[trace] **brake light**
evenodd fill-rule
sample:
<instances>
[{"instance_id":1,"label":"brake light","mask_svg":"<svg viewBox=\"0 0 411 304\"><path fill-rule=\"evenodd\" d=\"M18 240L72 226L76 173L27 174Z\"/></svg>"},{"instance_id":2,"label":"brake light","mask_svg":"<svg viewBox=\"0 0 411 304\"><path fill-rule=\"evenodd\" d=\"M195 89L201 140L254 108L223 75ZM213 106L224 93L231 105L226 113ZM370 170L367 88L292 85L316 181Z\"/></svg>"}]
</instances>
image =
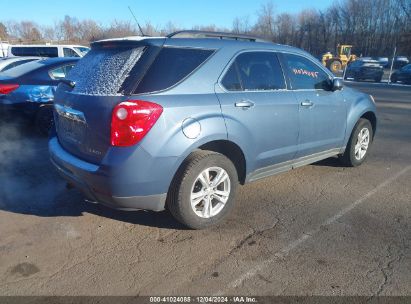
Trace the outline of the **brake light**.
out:
<instances>
[{"instance_id":1,"label":"brake light","mask_svg":"<svg viewBox=\"0 0 411 304\"><path fill-rule=\"evenodd\" d=\"M12 92L18 88L20 86L17 84L0 84L0 94L2 94L6 95Z\"/></svg>"},{"instance_id":2,"label":"brake light","mask_svg":"<svg viewBox=\"0 0 411 304\"><path fill-rule=\"evenodd\" d=\"M122 102L115 107L112 113L111 128L111 146L119 146L123 147L135 145L146 135L156 122L162 113L163 109L160 105L151 102L138 100L131 100Z\"/></svg>"}]
</instances>

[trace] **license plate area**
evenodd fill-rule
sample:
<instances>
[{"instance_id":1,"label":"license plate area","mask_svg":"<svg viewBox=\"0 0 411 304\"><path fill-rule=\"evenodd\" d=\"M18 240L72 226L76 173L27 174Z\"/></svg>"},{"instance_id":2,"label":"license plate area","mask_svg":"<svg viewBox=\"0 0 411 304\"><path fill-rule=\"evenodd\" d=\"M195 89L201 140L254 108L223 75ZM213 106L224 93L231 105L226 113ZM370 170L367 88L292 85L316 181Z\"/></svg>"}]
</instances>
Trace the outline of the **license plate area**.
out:
<instances>
[{"instance_id":1,"label":"license plate area","mask_svg":"<svg viewBox=\"0 0 411 304\"><path fill-rule=\"evenodd\" d=\"M85 136L85 126L80 123L76 121L65 118L60 116L58 120L58 126L57 131L61 138L72 143L78 144L82 144L84 142Z\"/></svg>"},{"instance_id":2,"label":"license plate area","mask_svg":"<svg viewBox=\"0 0 411 304\"><path fill-rule=\"evenodd\" d=\"M83 113L79 111L59 105L55 105L58 116L57 123L57 131L59 138L65 141L75 144L83 144L85 139L87 127L86 121Z\"/></svg>"}]
</instances>

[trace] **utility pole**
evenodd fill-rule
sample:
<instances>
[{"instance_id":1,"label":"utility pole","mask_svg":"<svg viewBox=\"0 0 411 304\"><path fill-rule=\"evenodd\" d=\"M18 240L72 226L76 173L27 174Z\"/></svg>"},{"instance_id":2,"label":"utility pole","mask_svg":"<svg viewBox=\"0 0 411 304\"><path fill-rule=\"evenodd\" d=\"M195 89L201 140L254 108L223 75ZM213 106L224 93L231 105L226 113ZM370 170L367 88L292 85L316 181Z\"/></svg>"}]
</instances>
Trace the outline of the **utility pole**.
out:
<instances>
[{"instance_id":1,"label":"utility pole","mask_svg":"<svg viewBox=\"0 0 411 304\"><path fill-rule=\"evenodd\" d=\"M397 48L395 46L394 51L394 52L391 63L389 76L388 83L389 85L391 82L391 78L393 67L394 62Z\"/></svg>"}]
</instances>

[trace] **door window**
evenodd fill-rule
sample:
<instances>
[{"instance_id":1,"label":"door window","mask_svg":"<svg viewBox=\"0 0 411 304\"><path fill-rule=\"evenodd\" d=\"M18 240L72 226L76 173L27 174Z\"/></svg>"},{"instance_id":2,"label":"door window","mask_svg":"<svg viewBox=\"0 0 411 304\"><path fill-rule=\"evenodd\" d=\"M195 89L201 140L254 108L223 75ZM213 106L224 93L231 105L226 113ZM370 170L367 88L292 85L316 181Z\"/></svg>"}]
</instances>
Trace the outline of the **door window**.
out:
<instances>
[{"instance_id":1,"label":"door window","mask_svg":"<svg viewBox=\"0 0 411 304\"><path fill-rule=\"evenodd\" d=\"M325 72L317 65L310 60L304 57L298 55L290 54L284 54L285 64L290 80L291 86L293 90L304 89L310 89L314 90L323 89L328 90L331 84L329 75Z\"/></svg>"},{"instance_id":2,"label":"door window","mask_svg":"<svg viewBox=\"0 0 411 304\"><path fill-rule=\"evenodd\" d=\"M284 89L286 88L283 72L276 54L272 52L247 52L239 55L231 65L224 77L222 81L222 84L225 89L229 91L262 91Z\"/></svg>"},{"instance_id":3,"label":"door window","mask_svg":"<svg viewBox=\"0 0 411 304\"><path fill-rule=\"evenodd\" d=\"M81 57L72 49L68 48L65 48L63 49L64 57Z\"/></svg>"}]
</instances>

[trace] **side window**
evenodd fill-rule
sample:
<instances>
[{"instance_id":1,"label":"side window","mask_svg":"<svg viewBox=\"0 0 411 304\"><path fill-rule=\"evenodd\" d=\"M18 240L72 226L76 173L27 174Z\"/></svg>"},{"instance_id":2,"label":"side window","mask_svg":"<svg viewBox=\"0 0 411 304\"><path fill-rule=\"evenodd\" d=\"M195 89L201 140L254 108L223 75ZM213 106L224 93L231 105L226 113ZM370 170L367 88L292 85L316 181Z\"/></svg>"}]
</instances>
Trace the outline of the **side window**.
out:
<instances>
[{"instance_id":1,"label":"side window","mask_svg":"<svg viewBox=\"0 0 411 304\"><path fill-rule=\"evenodd\" d=\"M75 65L67 65L59 67L58 67L49 71L49 74L51 78L56 80L65 78L66 76L73 67Z\"/></svg>"},{"instance_id":2,"label":"side window","mask_svg":"<svg viewBox=\"0 0 411 304\"><path fill-rule=\"evenodd\" d=\"M11 49L11 53L16 56L30 56L49 57L58 57L58 51L57 47L12 47Z\"/></svg>"},{"instance_id":3,"label":"side window","mask_svg":"<svg viewBox=\"0 0 411 304\"><path fill-rule=\"evenodd\" d=\"M314 63L310 60L304 57L292 54L284 54L285 63L288 74L290 79L292 89L327 89L330 85L330 76Z\"/></svg>"},{"instance_id":4,"label":"side window","mask_svg":"<svg viewBox=\"0 0 411 304\"><path fill-rule=\"evenodd\" d=\"M237 64L238 63L234 62L233 63L228 70L225 75L222 81L222 84L226 90L231 91L242 91L242 85L240 81Z\"/></svg>"},{"instance_id":5,"label":"side window","mask_svg":"<svg viewBox=\"0 0 411 304\"><path fill-rule=\"evenodd\" d=\"M195 70L213 54L213 50L182 48L164 47L157 56L152 64L139 84L135 92L133 93L144 93L164 90L174 85L182 80Z\"/></svg>"},{"instance_id":6,"label":"side window","mask_svg":"<svg viewBox=\"0 0 411 304\"><path fill-rule=\"evenodd\" d=\"M276 54L272 52L248 52L238 55L232 64L222 80L222 84L228 91L237 91L241 90L248 91L259 91L285 89L286 85L284 79L283 72Z\"/></svg>"},{"instance_id":7,"label":"side window","mask_svg":"<svg viewBox=\"0 0 411 304\"><path fill-rule=\"evenodd\" d=\"M67 48L63 48L63 51L64 57L80 57L73 49Z\"/></svg>"}]
</instances>

